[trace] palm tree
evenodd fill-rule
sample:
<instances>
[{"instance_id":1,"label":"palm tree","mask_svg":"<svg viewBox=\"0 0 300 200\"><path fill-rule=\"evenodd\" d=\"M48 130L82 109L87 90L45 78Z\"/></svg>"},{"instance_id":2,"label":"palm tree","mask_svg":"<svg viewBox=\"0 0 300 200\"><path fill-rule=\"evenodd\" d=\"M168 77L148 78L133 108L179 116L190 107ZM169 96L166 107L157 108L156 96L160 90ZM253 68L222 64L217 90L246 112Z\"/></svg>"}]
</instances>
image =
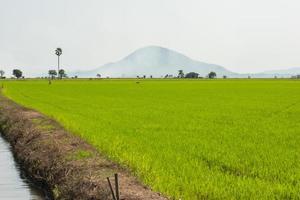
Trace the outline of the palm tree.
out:
<instances>
[{"instance_id":1,"label":"palm tree","mask_svg":"<svg viewBox=\"0 0 300 200\"><path fill-rule=\"evenodd\" d=\"M58 57L58 73L60 69L60 57L62 54L62 49L61 48L57 48L55 51L55 53ZM56 74L59 76L59 73Z\"/></svg>"}]
</instances>

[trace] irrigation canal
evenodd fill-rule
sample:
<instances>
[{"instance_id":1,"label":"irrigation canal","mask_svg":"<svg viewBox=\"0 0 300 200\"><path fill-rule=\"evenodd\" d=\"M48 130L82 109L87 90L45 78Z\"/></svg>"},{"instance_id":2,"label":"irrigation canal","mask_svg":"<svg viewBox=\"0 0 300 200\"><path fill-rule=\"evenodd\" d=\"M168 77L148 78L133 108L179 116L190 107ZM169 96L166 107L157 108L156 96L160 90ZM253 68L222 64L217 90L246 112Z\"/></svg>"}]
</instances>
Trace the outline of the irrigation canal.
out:
<instances>
[{"instance_id":1,"label":"irrigation canal","mask_svg":"<svg viewBox=\"0 0 300 200\"><path fill-rule=\"evenodd\" d=\"M19 166L16 162L11 151L11 147L2 137L0 132L0 200L45 200L43 193L34 187L31 183L22 173Z\"/></svg>"}]
</instances>

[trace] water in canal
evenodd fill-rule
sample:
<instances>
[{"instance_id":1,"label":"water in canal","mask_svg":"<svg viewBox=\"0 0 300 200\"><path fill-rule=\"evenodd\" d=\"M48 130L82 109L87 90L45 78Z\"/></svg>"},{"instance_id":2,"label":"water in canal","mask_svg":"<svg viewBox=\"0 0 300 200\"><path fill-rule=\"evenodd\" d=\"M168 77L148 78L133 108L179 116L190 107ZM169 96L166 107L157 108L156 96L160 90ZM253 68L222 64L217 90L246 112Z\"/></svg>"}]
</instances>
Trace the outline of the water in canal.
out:
<instances>
[{"instance_id":1,"label":"water in canal","mask_svg":"<svg viewBox=\"0 0 300 200\"><path fill-rule=\"evenodd\" d=\"M12 154L10 145L2 138L0 133L0 200L42 200L47 199L43 195L43 193L34 188L30 182L23 176L17 163L16 163Z\"/></svg>"}]
</instances>

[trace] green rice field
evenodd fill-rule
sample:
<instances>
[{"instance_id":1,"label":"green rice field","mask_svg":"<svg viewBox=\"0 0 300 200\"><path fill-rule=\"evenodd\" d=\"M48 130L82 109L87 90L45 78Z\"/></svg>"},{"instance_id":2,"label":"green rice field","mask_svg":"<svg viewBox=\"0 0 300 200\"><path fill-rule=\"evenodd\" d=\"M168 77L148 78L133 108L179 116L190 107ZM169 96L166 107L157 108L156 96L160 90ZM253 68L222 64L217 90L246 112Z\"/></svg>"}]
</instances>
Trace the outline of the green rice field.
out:
<instances>
[{"instance_id":1,"label":"green rice field","mask_svg":"<svg viewBox=\"0 0 300 200\"><path fill-rule=\"evenodd\" d=\"M113 160L131 169L135 175L154 190L161 192L173 199L191 200L196 199L300 199L300 81L272 79L268 80L249 79L233 80L160 80L109 79L105 80L58 80L49 85L47 80L34 80L4 81L4 94L18 103L25 106L39 111L55 119L73 133L79 135Z\"/></svg>"}]
</instances>

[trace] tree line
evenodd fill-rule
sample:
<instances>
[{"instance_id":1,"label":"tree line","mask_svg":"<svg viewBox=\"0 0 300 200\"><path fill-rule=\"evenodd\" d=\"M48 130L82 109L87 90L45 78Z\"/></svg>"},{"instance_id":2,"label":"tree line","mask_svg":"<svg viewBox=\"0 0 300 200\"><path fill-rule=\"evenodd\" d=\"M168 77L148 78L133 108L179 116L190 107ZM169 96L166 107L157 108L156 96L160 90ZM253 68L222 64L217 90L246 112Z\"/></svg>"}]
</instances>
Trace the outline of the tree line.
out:
<instances>
[{"instance_id":1,"label":"tree line","mask_svg":"<svg viewBox=\"0 0 300 200\"><path fill-rule=\"evenodd\" d=\"M200 77L198 73L194 72L190 72L186 74L183 73L183 70L179 70L179 77L182 78L202 78L204 77ZM210 71L212 72L210 72L205 76L208 78L212 79L217 77L217 76L216 72Z\"/></svg>"},{"instance_id":2,"label":"tree line","mask_svg":"<svg viewBox=\"0 0 300 200\"><path fill-rule=\"evenodd\" d=\"M53 79L58 75L58 78L63 78L67 77L67 75L64 69L59 69L58 74L57 71L55 70L49 70L48 72L49 78ZM15 78L20 79L20 78L24 78L23 73L20 69L13 69L12 74ZM5 75L5 71L4 70L0 70L0 79L4 79L7 78L3 75Z\"/></svg>"},{"instance_id":3,"label":"tree line","mask_svg":"<svg viewBox=\"0 0 300 200\"><path fill-rule=\"evenodd\" d=\"M178 74L177 77L175 74L175 76L171 74L167 74L164 76L161 77L163 78L205 78L200 76L199 75L199 74L195 72L190 72L186 74L182 71L184 70L178 70ZM208 73L206 76L206 78L208 78L212 79L217 77L217 74L216 73L212 71L213 72ZM144 79L148 76L144 75L142 76L136 76L136 78L140 79L140 78ZM99 78L102 76L98 74L97 77ZM150 74L149 78L153 78L152 74L151 76ZM225 76L223 76L223 78L228 78Z\"/></svg>"},{"instance_id":4,"label":"tree line","mask_svg":"<svg viewBox=\"0 0 300 200\"><path fill-rule=\"evenodd\" d=\"M57 78L56 77L60 79L68 77L64 69L59 69L59 67L58 66L58 71L54 69L50 69L48 72L49 78L53 79ZM194 72L190 72L186 74L184 74L183 70L179 70L178 72L178 76L177 77L173 77L173 75L168 75L170 74L165 75L164 78L202 78L204 77L200 77L198 73ZM18 79L20 78L24 78L23 73L20 69L13 69L13 73L12 71L13 76ZM211 79L216 78L217 74L214 72L210 72L206 77ZM7 78L3 75L6 73L2 70L0 70L0 78L2 79ZM146 75L145 75L141 77L139 76L136 77L138 78L146 78ZM101 75L99 74L96 75L98 76L96 77L101 78ZM149 77L152 78L152 76Z\"/></svg>"},{"instance_id":5,"label":"tree line","mask_svg":"<svg viewBox=\"0 0 300 200\"><path fill-rule=\"evenodd\" d=\"M195 72L190 72L186 74L182 71L184 70L178 70L178 74L177 78L204 78L202 77L197 73ZM205 76L208 78L212 79L217 77L217 74L216 73L212 71L212 72L209 73ZM167 78L172 78L173 76L168 74L164 77Z\"/></svg>"},{"instance_id":6,"label":"tree line","mask_svg":"<svg viewBox=\"0 0 300 200\"><path fill-rule=\"evenodd\" d=\"M14 77L15 75L15 78L19 79L20 78L24 78L23 73L21 70L17 69L13 69L12 74ZM7 77L3 76L5 75L5 71L4 70L0 70L0 77L1 79L5 79Z\"/></svg>"}]
</instances>

